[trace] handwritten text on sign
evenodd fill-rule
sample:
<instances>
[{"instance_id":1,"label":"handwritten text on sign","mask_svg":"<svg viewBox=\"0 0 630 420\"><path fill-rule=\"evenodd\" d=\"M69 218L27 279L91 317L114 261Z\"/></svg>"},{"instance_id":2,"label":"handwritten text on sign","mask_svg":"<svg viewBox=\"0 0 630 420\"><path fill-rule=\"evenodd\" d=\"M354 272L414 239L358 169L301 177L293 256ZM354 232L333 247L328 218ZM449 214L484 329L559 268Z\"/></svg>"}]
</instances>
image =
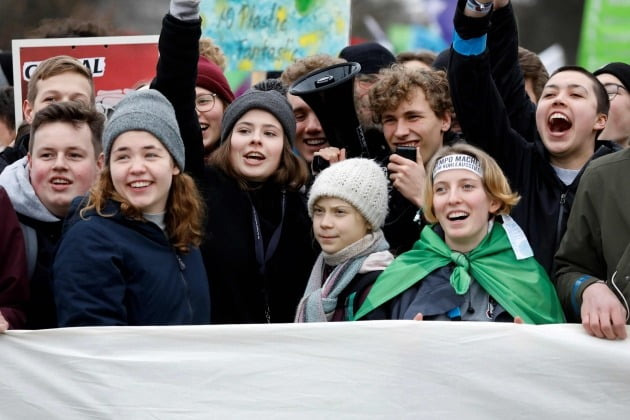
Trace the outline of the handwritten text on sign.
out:
<instances>
[{"instance_id":1,"label":"handwritten text on sign","mask_svg":"<svg viewBox=\"0 0 630 420\"><path fill-rule=\"evenodd\" d=\"M228 59L228 69L252 71L265 70L281 70L297 59L319 53L326 53L336 56L342 48L348 44L349 38L350 0L203 0L201 6L203 21L203 35L211 38L222 48Z\"/></svg>"}]
</instances>

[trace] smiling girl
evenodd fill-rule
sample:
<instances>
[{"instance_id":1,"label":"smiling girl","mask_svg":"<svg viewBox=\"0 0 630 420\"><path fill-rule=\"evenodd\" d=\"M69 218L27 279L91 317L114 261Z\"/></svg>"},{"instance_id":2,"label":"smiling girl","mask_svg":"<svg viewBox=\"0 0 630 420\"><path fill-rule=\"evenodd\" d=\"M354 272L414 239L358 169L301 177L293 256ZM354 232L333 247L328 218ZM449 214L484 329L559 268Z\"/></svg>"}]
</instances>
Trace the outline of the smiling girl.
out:
<instances>
[{"instance_id":1,"label":"smiling girl","mask_svg":"<svg viewBox=\"0 0 630 420\"><path fill-rule=\"evenodd\" d=\"M292 153L296 135L296 120L284 92L273 90L282 84L270 82L265 87L250 89L228 105L215 102L213 107L226 105L220 125L220 138L205 168L203 158L203 142L212 124L206 125L196 110L204 108L204 100L200 101L199 85L194 76L198 71L199 37L202 31L198 0L170 0L170 12L164 19L159 43L160 57L153 86L164 94L174 106L186 151L187 169L201 187L208 211L202 251L211 291L212 309L212 322L224 324L292 322L316 254L310 231L310 221L304 200L299 190L305 184L308 174L305 164ZM220 93L210 87L211 93Z\"/></svg>"},{"instance_id":2,"label":"smiling girl","mask_svg":"<svg viewBox=\"0 0 630 420\"><path fill-rule=\"evenodd\" d=\"M159 92L152 90L130 93L120 102L105 128L103 136L105 167L89 194L84 208L70 213L75 215L68 221L53 266L53 279L59 326L209 324L209 300L207 278L198 246L201 242L203 203L192 178L184 173L184 148L172 106Z\"/></svg>"},{"instance_id":3,"label":"smiling girl","mask_svg":"<svg viewBox=\"0 0 630 420\"><path fill-rule=\"evenodd\" d=\"M203 178L208 214L206 237L202 249L211 287L213 323L252 323L291 322L316 255L314 250L310 233L310 222L304 201L299 190L307 178L307 171L303 162L292 153L297 128L293 112L284 94L276 90L281 88L280 83L269 82L249 90L226 108L222 123L221 144L212 156Z\"/></svg>"},{"instance_id":4,"label":"smiling girl","mask_svg":"<svg viewBox=\"0 0 630 420\"><path fill-rule=\"evenodd\" d=\"M373 161L356 157L333 164L318 175L309 193L308 207L313 223L313 231L322 250L312 270L308 285L297 311L296 322L346 321L352 318L365 294L357 291L368 290L382 270L394 259L389 250L389 245L385 239L382 230L387 212L388 193L387 180L381 167Z\"/></svg>"},{"instance_id":5,"label":"smiling girl","mask_svg":"<svg viewBox=\"0 0 630 420\"><path fill-rule=\"evenodd\" d=\"M226 107L234 100L234 96L226 79L220 67L213 62L203 57L199 57L197 68L197 75L195 91L195 107L203 137L204 155L204 159L207 163L212 152L218 147L220 138L222 117Z\"/></svg>"},{"instance_id":6,"label":"smiling girl","mask_svg":"<svg viewBox=\"0 0 630 420\"><path fill-rule=\"evenodd\" d=\"M420 239L411 250L398 257L379 277L354 319L410 319L490 321L511 321L517 317L528 323L551 323L564 322L564 317L554 288L544 270L533 257L528 243L521 230L508 215L511 209L518 201L518 196L511 191L507 180L494 160L480 150L468 145L457 145L440 149L430 163L425 191L424 215L432 225L424 228Z\"/></svg>"}]
</instances>

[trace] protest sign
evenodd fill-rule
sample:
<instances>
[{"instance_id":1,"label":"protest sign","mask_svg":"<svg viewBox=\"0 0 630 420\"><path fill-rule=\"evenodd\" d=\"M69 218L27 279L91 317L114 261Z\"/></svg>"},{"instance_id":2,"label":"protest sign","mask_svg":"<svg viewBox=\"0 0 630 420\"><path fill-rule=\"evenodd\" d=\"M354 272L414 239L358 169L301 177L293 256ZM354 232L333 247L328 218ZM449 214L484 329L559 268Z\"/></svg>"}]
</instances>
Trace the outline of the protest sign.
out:
<instances>
[{"instance_id":1,"label":"protest sign","mask_svg":"<svg viewBox=\"0 0 630 420\"><path fill-rule=\"evenodd\" d=\"M155 74L158 55L157 43L159 38L155 36L129 36L74 38L33 39L13 40L12 46L15 98L15 111L17 125L22 120L22 102L26 97L27 83L39 63L48 58L59 55L69 55L82 61L93 73L97 107L107 113L122 97L125 93L151 81Z\"/></svg>"},{"instance_id":2,"label":"protest sign","mask_svg":"<svg viewBox=\"0 0 630 420\"><path fill-rule=\"evenodd\" d=\"M630 389L630 340L614 341L590 337L579 324L519 325L510 323L415 321L373 321L301 324L67 328L32 331L8 331L0 336L1 371L0 398L1 418L92 419L193 419L222 418L337 419L560 419L627 418Z\"/></svg>"},{"instance_id":3,"label":"protest sign","mask_svg":"<svg viewBox=\"0 0 630 420\"><path fill-rule=\"evenodd\" d=\"M578 55L579 65L593 71L608 63L618 61L627 63L630 56L630 1L624 0L587 0L585 5L582 31Z\"/></svg>"},{"instance_id":4,"label":"protest sign","mask_svg":"<svg viewBox=\"0 0 630 420\"><path fill-rule=\"evenodd\" d=\"M320 53L338 55L339 51L349 43L350 15L350 0L204 0L201 4L201 13L203 20L203 35L212 38L223 50L227 58L229 70L257 71L282 70L297 59Z\"/></svg>"}]
</instances>

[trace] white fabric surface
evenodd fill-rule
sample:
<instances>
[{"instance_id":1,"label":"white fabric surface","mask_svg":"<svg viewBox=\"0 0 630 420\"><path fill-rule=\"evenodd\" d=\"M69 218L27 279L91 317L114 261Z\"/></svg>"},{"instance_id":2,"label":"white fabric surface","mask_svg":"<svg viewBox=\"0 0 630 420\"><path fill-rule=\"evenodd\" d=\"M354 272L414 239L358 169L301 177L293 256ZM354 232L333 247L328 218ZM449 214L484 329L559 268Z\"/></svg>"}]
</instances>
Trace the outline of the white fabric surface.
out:
<instances>
[{"instance_id":1,"label":"white fabric surface","mask_svg":"<svg viewBox=\"0 0 630 420\"><path fill-rule=\"evenodd\" d=\"M58 418L63 419L117 419L294 418L469 419L533 419L628 418L630 409L630 340L609 342L588 336L579 325L552 325L542 326L465 322L380 321L347 323L178 327L121 327L75 328L35 331L11 331L0 335L0 419Z\"/></svg>"}]
</instances>

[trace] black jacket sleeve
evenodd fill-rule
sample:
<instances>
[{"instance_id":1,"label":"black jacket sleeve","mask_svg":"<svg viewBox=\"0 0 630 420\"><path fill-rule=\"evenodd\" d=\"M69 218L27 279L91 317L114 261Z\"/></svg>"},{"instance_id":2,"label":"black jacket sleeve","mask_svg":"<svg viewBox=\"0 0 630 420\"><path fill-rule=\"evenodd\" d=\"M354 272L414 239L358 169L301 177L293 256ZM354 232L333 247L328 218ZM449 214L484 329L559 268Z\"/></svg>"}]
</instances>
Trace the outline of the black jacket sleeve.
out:
<instances>
[{"instance_id":1,"label":"black jacket sleeve","mask_svg":"<svg viewBox=\"0 0 630 420\"><path fill-rule=\"evenodd\" d=\"M462 55L452 48L448 70L448 76L454 108L467 141L489 153L499 164L510 181L513 187L521 184L523 176L528 173L533 153L533 149L536 145L527 141L511 126L508 111L492 76L490 53L487 48L484 52L478 55ZM455 19L455 30L459 33L467 29L460 27L476 19ZM459 8L456 14L464 14Z\"/></svg>"},{"instance_id":2,"label":"black jacket sleeve","mask_svg":"<svg viewBox=\"0 0 630 420\"><path fill-rule=\"evenodd\" d=\"M518 32L517 23L511 3L505 7L495 10L491 16L491 25L488 34L487 45L490 55L492 77L499 92L506 108L511 126L516 131L527 141L533 142L537 135L535 119L536 106L530 99L525 91L524 76L518 60Z\"/></svg>"},{"instance_id":3,"label":"black jacket sleeve","mask_svg":"<svg viewBox=\"0 0 630 420\"><path fill-rule=\"evenodd\" d=\"M159 42L159 50L160 56L157 66L157 73L151 87L158 90L167 97L174 107L177 120L185 147L186 171L199 182L202 178L204 169L203 158L203 145L202 134L195 109L195 90L199 52L199 39L201 35L201 19L193 21L185 21L179 20L168 14L163 19Z\"/></svg>"}]
</instances>

